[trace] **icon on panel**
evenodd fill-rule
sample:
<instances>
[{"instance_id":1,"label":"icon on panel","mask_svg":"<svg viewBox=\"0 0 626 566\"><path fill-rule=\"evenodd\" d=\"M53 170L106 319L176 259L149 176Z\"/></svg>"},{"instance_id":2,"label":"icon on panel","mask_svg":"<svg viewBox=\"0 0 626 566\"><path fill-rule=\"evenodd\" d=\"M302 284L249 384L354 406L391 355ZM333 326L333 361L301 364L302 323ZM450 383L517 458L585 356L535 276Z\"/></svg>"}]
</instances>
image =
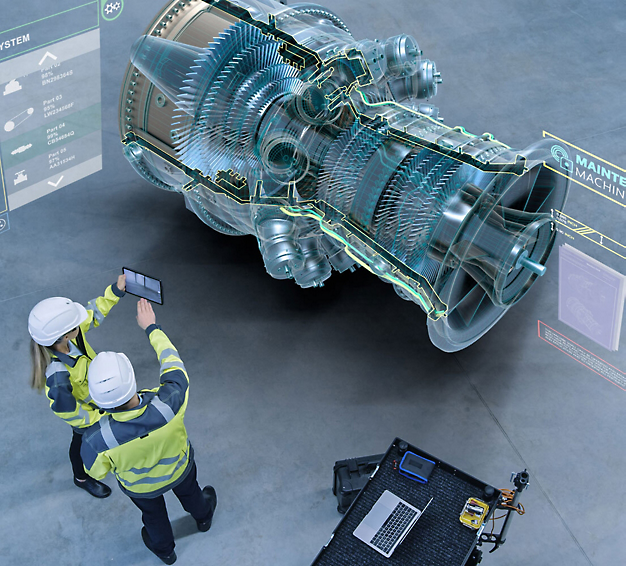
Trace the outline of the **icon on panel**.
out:
<instances>
[{"instance_id":1,"label":"icon on panel","mask_svg":"<svg viewBox=\"0 0 626 566\"><path fill-rule=\"evenodd\" d=\"M561 146L557 145L553 145L551 149L552 155L561 168L570 174L573 170L573 162L569 158L567 151Z\"/></svg>"},{"instance_id":2,"label":"icon on panel","mask_svg":"<svg viewBox=\"0 0 626 566\"><path fill-rule=\"evenodd\" d=\"M0 215L0 233L4 232L9 230L10 226L9 225L8 214L4 214Z\"/></svg>"},{"instance_id":3,"label":"icon on panel","mask_svg":"<svg viewBox=\"0 0 626 566\"><path fill-rule=\"evenodd\" d=\"M58 57L48 51L47 51L37 65L42 66L44 62L45 62L47 58L50 58L55 61L59 58Z\"/></svg>"},{"instance_id":4,"label":"icon on panel","mask_svg":"<svg viewBox=\"0 0 626 566\"><path fill-rule=\"evenodd\" d=\"M26 151L32 147L32 144L29 143L29 144L21 146L12 151L11 150L11 155L16 155L22 153Z\"/></svg>"},{"instance_id":5,"label":"icon on panel","mask_svg":"<svg viewBox=\"0 0 626 566\"><path fill-rule=\"evenodd\" d=\"M62 174L59 179L58 179L56 183L51 181L48 181L48 184L56 188L58 188L58 187L60 183L64 177Z\"/></svg>"},{"instance_id":6,"label":"icon on panel","mask_svg":"<svg viewBox=\"0 0 626 566\"><path fill-rule=\"evenodd\" d=\"M102 16L106 21L111 21L117 18L121 13L123 9L124 5L123 0L119 0L114 2L108 2L105 0L103 0L101 12L102 12Z\"/></svg>"},{"instance_id":7,"label":"icon on panel","mask_svg":"<svg viewBox=\"0 0 626 566\"><path fill-rule=\"evenodd\" d=\"M10 132L14 130L18 126L28 119L34 112L34 108L31 107L15 116L10 120L5 123L4 128L6 132Z\"/></svg>"},{"instance_id":8,"label":"icon on panel","mask_svg":"<svg viewBox=\"0 0 626 566\"><path fill-rule=\"evenodd\" d=\"M107 15L109 15L116 11L118 11L121 7L121 6L120 2L116 2L114 3L109 3L106 5L104 10Z\"/></svg>"},{"instance_id":9,"label":"icon on panel","mask_svg":"<svg viewBox=\"0 0 626 566\"><path fill-rule=\"evenodd\" d=\"M14 182L13 180L15 186L25 181L27 181L28 178L24 170L21 171L17 172L15 175Z\"/></svg>"},{"instance_id":10,"label":"icon on panel","mask_svg":"<svg viewBox=\"0 0 626 566\"><path fill-rule=\"evenodd\" d=\"M6 84L3 93L4 96L14 93L22 89L22 87L19 82L15 79L13 79Z\"/></svg>"}]
</instances>

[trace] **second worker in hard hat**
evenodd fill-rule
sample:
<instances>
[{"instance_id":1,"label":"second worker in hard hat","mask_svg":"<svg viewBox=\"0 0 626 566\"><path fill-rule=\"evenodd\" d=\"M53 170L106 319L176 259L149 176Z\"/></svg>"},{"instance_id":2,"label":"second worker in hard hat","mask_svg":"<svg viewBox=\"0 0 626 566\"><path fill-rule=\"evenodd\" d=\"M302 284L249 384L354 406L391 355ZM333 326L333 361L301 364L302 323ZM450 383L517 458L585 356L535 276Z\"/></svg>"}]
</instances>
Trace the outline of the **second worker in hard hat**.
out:
<instances>
[{"instance_id":1,"label":"second worker in hard hat","mask_svg":"<svg viewBox=\"0 0 626 566\"><path fill-rule=\"evenodd\" d=\"M137 323L147 334L160 363L160 387L137 392L134 370L126 355L113 352L101 352L89 367L89 390L94 402L109 413L85 433L81 453L87 472L96 479L103 479L109 471L114 474L122 490L142 512L143 527L141 533L144 544L166 564L173 564L176 559L174 539L163 496L166 491L172 489L184 508L196 520L198 529L204 533L210 528L217 501L215 490L210 486L200 489L192 450L183 421L187 406L189 391L189 379L178 353L164 332L156 324L156 319L151 306L144 298L137 305Z\"/></svg>"},{"instance_id":2,"label":"second worker in hard hat","mask_svg":"<svg viewBox=\"0 0 626 566\"><path fill-rule=\"evenodd\" d=\"M93 404L88 390L87 373L89 365L96 355L85 337L86 332L100 324L108 314L110 310L125 294L125 275L120 275L116 283L106 289L104 295L89 301L86 307L65 297L52 297L39 302L29 313L28 328L32 339L31 346L32 369L31 386L41 391L44 387L53 413L72 426L73 434L69 454L74 476L74 484L100 499L109 496L112 491L106 484L96 481L85 473L80 454L82 436L85 429L99 420L101 413L98 407Z\"/></svg>"}]
</instances>

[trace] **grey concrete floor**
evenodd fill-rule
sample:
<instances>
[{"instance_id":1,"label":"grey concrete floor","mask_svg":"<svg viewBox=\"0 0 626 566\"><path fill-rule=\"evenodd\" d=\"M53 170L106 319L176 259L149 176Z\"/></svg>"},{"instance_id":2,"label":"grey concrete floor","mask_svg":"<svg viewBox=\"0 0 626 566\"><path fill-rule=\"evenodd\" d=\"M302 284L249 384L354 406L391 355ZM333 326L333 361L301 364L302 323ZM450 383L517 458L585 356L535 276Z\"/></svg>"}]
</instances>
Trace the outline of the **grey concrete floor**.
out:
<instances>
[{"instance_id":1,"label":"grey concrete floor","mask_svg":"<svg viewBox=\"0 0 626 566\"><path fill-rule=\"evenodd\" d=\"M10 213L11 230L0 235L0 335L5 347L0 418L0 564L153 565L159 562L141 544L139 512L115 486L111 497L99 502L73 486L68 459L69 428L51 413L45 398L28 390L28 311L39 299L63 294L83 303L100 293L126 265L161 277L167 299L156 315L185 360L192 382L186 424L196 451L200 482L214 484L220 501L212 530L201 535L173 497L166 496L177 539L179 565L309 565L340 519L330 488L334 460L383 452L397 435L493 485L508 487L510 473L527 467L533 479L524 497L527 515L515 519L505 546L482 563L495 566L537 565L616 566L626 557L626 497L622 477L626 467L625 392L537 338L537 319L563 331L556 314L557 264L553 256L549 272L495 328L471 348L450 356L435 349L428 339L425 315L364 270L333 276L322 290L301 290L293 282L272 280L265 272L254 238L229 238L211 231L183 207L182 197L157 190L136 176L122 156L117 127L117 100L130 46L161 3L145 0L128 0L121 18L102 25L104 171ZM402 32L414 34L426 56L436 61L445 79L435 103L450 126L461 125L474 134L488 131L513 147L524 147L548 131L626 169L626 4L619 0L590 0L439 2L432 0L335 0L331 7L347 22L356 38L383 38ZM154 354L134 319L135 300L127 295L90 339L95 349L126 351L136 368L140 386L155 386L158 370ZM624 209L573 186L567 211L617 240L626 241ZM30 21L49 5L39 0L3 6L2 30ZM571 338L626 371L626 348L611 354L569 330ZM625 273L622 259L598 257Z\"/></svg>"}]
</instances>

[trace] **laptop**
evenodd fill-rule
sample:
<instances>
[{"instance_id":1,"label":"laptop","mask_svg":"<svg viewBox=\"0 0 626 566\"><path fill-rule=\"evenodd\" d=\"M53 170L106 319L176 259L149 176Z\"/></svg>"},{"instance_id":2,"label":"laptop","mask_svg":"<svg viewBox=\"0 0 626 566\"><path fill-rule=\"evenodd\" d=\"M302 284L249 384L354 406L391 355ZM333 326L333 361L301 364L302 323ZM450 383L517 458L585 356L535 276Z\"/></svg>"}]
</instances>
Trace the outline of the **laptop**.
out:
<instances>
[{"instance_id":1,"label":"laptop","mask_svg":"<svg viewBox=\"0 0 626 566\"><path fill-rule=\"evenodd\" d=\"M352 534L381 554L388 558L392 555L396 548L404 539L431 502L432 497L422 511L387 490L386 489Z\"/></svg>"}]
</instances>

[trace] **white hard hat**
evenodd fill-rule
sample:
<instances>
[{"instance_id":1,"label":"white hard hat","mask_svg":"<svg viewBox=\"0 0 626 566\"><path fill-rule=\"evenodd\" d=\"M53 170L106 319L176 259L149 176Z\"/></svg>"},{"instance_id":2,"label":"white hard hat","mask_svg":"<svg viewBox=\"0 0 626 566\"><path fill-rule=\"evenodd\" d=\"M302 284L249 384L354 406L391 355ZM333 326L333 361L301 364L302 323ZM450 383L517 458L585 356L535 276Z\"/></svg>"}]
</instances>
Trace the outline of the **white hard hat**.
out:
<instances>
[{"instance_id":1,"label":"white hard hat","mask_svg":"<svg viewBox=\"0 0 626 566\"><path fill-rule=\"evenodd\" d=\"M52 297L39 302L30 312L28 322L29 333L35 342L43 346L50 346L67 333L71 331L87 319L88 313L83 306L64 297Z\"/></svg>"},{"instance_id":2,"label":"white hard hat","mask_svg":"<svg viewBox=\"0 0 626 566\"><path fill-rule=\"evenodd\" d=\"M105 409L119 407L131 399L136 392L136 383L134 370L130 361L125 354L112 352L100 352L91 363L88 372L88 386L91 397L98 406Z\"/></svg>"}]
</instances>

